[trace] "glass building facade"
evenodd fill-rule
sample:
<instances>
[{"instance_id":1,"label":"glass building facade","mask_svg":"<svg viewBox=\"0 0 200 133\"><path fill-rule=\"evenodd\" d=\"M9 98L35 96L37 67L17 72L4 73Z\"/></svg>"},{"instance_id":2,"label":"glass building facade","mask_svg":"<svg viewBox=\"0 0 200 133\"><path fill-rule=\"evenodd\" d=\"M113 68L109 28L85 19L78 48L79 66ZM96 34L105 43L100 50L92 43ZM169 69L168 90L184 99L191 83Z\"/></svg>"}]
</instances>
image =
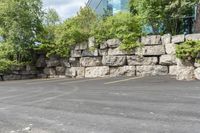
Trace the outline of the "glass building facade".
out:
<instances>
[{"instance_id":1,"label":"glass building facade","mask_svg":"<svg viewBox=\"0 0 200 133\"><path fill-rule=\"evenodd\" d=\"M87 4L86 5L91 8L99 15L104 15L106 11L108 11L112 13L113 14L115 14L121 11L126 11L130 10L128 8L128 4L129 0L88 0Z\"/></svg>"}]
</instances>

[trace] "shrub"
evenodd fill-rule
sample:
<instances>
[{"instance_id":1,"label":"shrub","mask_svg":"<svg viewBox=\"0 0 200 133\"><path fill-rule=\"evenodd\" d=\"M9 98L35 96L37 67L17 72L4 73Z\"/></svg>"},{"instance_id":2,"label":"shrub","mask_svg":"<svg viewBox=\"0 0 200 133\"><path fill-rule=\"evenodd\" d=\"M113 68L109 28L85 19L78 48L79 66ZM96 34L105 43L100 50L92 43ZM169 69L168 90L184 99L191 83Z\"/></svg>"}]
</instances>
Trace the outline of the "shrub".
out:
<instances>
[{"instance_id":1,"label":"shrub","mask_svg":"<svg viewBox=\"0 0 200 133\"><path fill-rule=\"evenodd\" d=\"M0 59L0 73L6 73L10 71L12 67L12 66L16 65L16 62L8 60L9 59Z\"/></svg>"},{"instance_id":2,"label":"shrub","mask_svg":"<svg viewBox=\"0 0 200 133\"><path fill-rule=\"evenodd\" d=\"M51 31L51 42L48 41L49 39L45 37L43 38L41 42L43 43L36 49L39 50L43 51L47 53L47 56L56 55L60 56L61 57L67 57L69 56L71 47L76 44L85 41L89 38L91 29L93 24L96 20L96 16L95 14L90 8L86 7L85 8L81 8L79 14L78 12L77 16L70 18L66 20L61 24L47 27L47 33L50 31Z\"/></svg>"},{"instance_id":3,"label":"shrub","mask_svg":"<svg viewBox=\"0 0 200 133\"><path fill-rule=\"evenodd\" d=\"M196 58L200 51L200 41L194 41L188 40L190 41L187 41L181 44L176 46L176 56L181 59L187 61L185 60L190 61L194 63Z\"/></svg>"},{"instance_id":4,"label":"shrub","mask_svg":"<svg viewBox=\"0 0 200 133\"><path fill-rule=\"evenodd\" d=\"M91 32L91 36L92 34L95 38L98 44L100 44L105 41L109 39L117 38L121 40L122 42L121 49L128 51L137 47L141 45L141 44L137 42L139 38L142 34L141 25L138 17L133 15L129 13L118 13L117 15L111 16L99 21L93 26L93 30Z\"/></svg>"}]
</instances>

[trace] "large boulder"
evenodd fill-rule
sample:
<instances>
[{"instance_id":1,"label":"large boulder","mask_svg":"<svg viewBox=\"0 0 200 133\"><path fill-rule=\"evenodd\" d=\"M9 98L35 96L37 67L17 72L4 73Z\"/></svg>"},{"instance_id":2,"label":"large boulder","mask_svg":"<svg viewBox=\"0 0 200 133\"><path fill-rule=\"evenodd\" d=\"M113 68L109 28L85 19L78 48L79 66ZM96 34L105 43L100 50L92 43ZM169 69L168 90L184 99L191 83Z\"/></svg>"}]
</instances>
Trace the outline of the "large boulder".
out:
<instances>
[{"instance_id":1,"label":"large boulder","mask_svg":"<svg viewBox=\"0 0 200 133\"><path fill-rule=\"evenodd\" d=\"M96 49L92 50L86 49L88 50L83 50L82 55L80 56L85 57L91 57L98 56L98 50Z\"/></svg>"},{"instance_id":2,"label":"large boulder","mask_svg":"<svg viewBox=\"0 0 200 133\"><path fill-rule=\"evenodd\" d=\"M12 74L8 74L10 75L4 75L4 80L21 80L22 79L22 75Z\"/></svg>"},{"instance_id":3,"label":"large boulder","mask_svg":"<svg viewBox=\"0 0 200 133\"><path fill-rule=\"evenodd\" d=\"M200 34L199 33L197 34L189 34L185 36L186 40L191 40L195 41L200 40Z\"/></svg>"},{"instance_id":4,"label":"large boulder","mask_svg":"<svg viewBox=\"0 0 200 133\"><path fill-rule=\"evenodd\" d=\"M80 63L79 58L70 57L69 60L70 66L73 67L80 67Z\"/></svg>"},{"instance_id":5,"label":"large boulder","mask_svg":"<svg viewBox=\"0 0 200 133\"><path fill-rule=\"evenodd\" d=\"M176 79L179 80L188 80L186 81L194 80L194 71L195 69L192 63L188 61L183 61L179 59L177 61L177 72Z\"/></svg>"},{"instance_id":6,"label":"large boulder","mask_svg":"<svg viewBox=\"0 0 200 133\"><path fill-rule=\"evenodd\" d=\"M55 76L56 74L56 70L53 68L45 68L43 71L43 73L49 76Z\"/></svg>"},{"instance_id":7,"label":"large boulder","mask_svg":"<svg viewBox=\"0 0 200 133\"><path fill-rule=\"evenodd\" d=\"M104 42L100 44L100 49L103 50L108 48L108 46L107 42Z\"/></svg>"},{"instance_id":8,"label":"large boulder","mask_svg":"<svg viewBox=\"0 0 200 133\"><path fill-rule=\"evenodd\" d=\"M183 43L185 40L185 35L174 35L176 36L172 36L172 43L176 44Z\"/></svg>"},{"instance_id":9,"label":"large boulder","mask_svg":"<svg viewBox=\"0 0 200 133\"><path fill-rule=\"evenodd\" d=\"M67 77L69 73L70 73L72 77L77 78L84 78L85 76L85 68L83 67L71 67L69 71L65 71L67 72L65 73Z\"/></svg>"},{"instance_id":10,"label":"large boulder","mask_svg":"<svg viewBox=\"0 0 200 133\"><path fill-rule=\"evenodd\" d=\"M78 58L76 57L81 57L82 55L82 54L81 50L71 50L71 57Z\"/></svg>"},{"instance_id":11,"label":"large boulder","mask_svg":"<svg viewBox=\"0 0 200 133\"><path fill-rule=\"evenodd\" d=\"M50 59L48 60L46 60L47 67L51 68L49 67L55 67L60 65L60 60L58 58L54 57L50 57Z\"/></svg>"},{"instance_id":12,"label":"large boulder","mask_svg":"<svg viewBox=\"0 0 200 133\"><path fill-rule=\"evenodd\" d=\"M132 55L134 56L127 56L127 61L129 66L142 65L154 65L158 64L158 57L144 57L136 56Z\"/></svg>"},{"instance_id":13,"label":"large boulder","mask_svg":"<svg viewBox=\"0 0 200 133\"><path fill-rule=\"evenodd\" d=\"M141 48L137 48L136 51L136 55L140 55L141 57L141 55L148 56L157 56L165 54L165 50L164 45L157 45L153 46L145 46Z\"/></svg>"},{"instance_id":14,"label":"large boulder","mask_svg":"<svg viewBox=\"0 0 200 133\"><path fill-rule=\"evenodd\" d=\"M193 65L197 68L199 68L200 67L200 63L196 63Z\"/></svg>"},{"instance_id":15,"label":"large boulder","mask_svg":"<svg viewBox=\"0 0 200 133\"><path fill-rule=\"evenodd\" d=\"M136 74L135 70L136 72L136 67L134 66L124 66L122 67L111 67L110 70L110 75L111 77L124 76L135 76Z\"/></svg>"},{"instance_id":16,"label":"large boulder","mask_svg":"<svg viewBox=\"0 0 200 133\"><path fill-rule=\"evenodd\" d=\"M65 69L67 68L60 66L58 67L56 67L56 74L59 75L65 75Z\"/></svg>"},{"instance_id":17,"label":"large boulder","mask_svg":"<svg viewBox=\"0 0 200 133\"><path fill-rule=\"evenodd\" d=\"M76 45L74 50L84 50L88 48L88 46L87 42L84 42L80 43Z\"/></svg>"},{"instance_id":18,"label":"large boulder","mask_svg":"<svg viewBox=\"0 0 200 133\"><path fill-rule=\"evenodd\" d=\"M107 56L108 54L108 49L99 49L99 56Z\"/></svg>"},{"instance_id":19,"label":"large boulder","mask_svg":"<svg viewBox=\"0 0 200 133\"><path fill-rule=\"evenodd\" d=\"M36 67L38 68L42 68L46 67L46 64L45 57L46 56L43 55L39 56L39 57L36 62Z\"/></svg>"},{"instance_id":20,"label":"large boulder","mask_svg":"<svg viewBox=\"0 0 200 133\"><path fill-rule=\"evenodd\" d=\"M86 67L95 66L99 66L103 63L101 63L102 59L101 57L82 57L81 59L80 57L80 62L81 66Z\"/></svg>"},{"instance_id":21,"label":"large boulder","mask_svg":"<svg viewBox=\"0 0 200 133\"><path fill-rule=\"evenodd\" d=\"M129 54L135 54L134 49L133 51L128 53L128 52L121 50L120 47L116 47L118 48L110 48L108 51L108 55L114 56L121 55L129 55L127 54L131 55Z\"/></svg>"},{"instance_id":22,"label":"large boulder","mask_svg":"<svg viewBox=\"0 0 200 133\"><path fill-rule=\"evenodd\" d=\"M110 39L106 41L107 44L109 48L116 48L120 46L121 42L119 39Z\"/></svg>"},{"instance_id":23,"label":"large boulder","mask_svg":"<svg viewBox=\"0 0 200 133\"><path fill-rule=\"evenodd\" d=\"M166 45L165 43L165 49L167 54L175 54L176 52L176 44L171 43L167 43Z\"/></svg>"},{"instance_id":24,"label":"large boulder","mask_svg":"<svg viewBox=\"0 0 200 133\"><path fill-rule=\"evenodd\" d=\"M195 69L194 74L196 79L200 80L200 68L196 68L198 69Z\"/></svg>"},{"instance_id":25,"label":"large boulder","mask_svg":"<svg viewBox=\"0 0 200 133\"><path fill-rule=\"evenodd\" d=\"M90 37L88 40L88 47L91 48L95 47L95 43L96 41L94 37Z\"/></svg>"},{"instance_id":26,"label":"large boulder","mask_svg":"<svg viewBox=\"0 0 200 133\"><path fill-rule=\"evenodd\" d=\"M173 65L175 66L169 66L169 75L177 75L177 65Z\"/></svg>"},{"instance_id":27,"label":"large boulder","mask_svg":"<svg viewBox=\"0 0 200 133\"><path fill-rule=\"evenodd\" d=\"M141 39L141 43L145 45L158 45L162 43L161 40L161 36L159 35L152 35L148 36L143 36Z\"/></svg>"},{"instance_id":28,"label":"large boulder","mask_svg":"<svg viewBox=\"0 0 200 133\"><path fill-rule=\"evenodd\" d=\"M161 55L160 58L160 63L158 64L165 65L175 65L176 63L176 56L174 55Z\"/></svg>"},{"instance_id":29,"label":"large boulder","mask_svg":"<svg viewBox=\"0 0 200 133\"><path fill-rule=\"evenodd\" d=\"M85 77L88 78L92 78L103 77L107 77L109 74L109 67L107 66L100 66L98 67L87 67L85 70Z\"/></svg>"},{"instance_id":30,"label":"large boulder","mask_svg":"<svg viewBox=\"0 0 200 133\"><path fill-rule=\"evenodd\" d=\"M194 80L194 67L190 66L181 66L183 67L178 66L177 69L177 74L176 79L179 80L188 80L186 81Z\"/></svg>"},{"instance_id":31,"label":"large boulder","mask_svg":"<svg viewBox=\"0 0 200 133\"><path fill-rule=\"evenodd\" d=\"M102 63L103 65L108 66L122 66L126 64L126 56L103 56Z\"/></svg>"},{"instance_id":32,"label":"large boulder","mask_svg":"<svg viewBox=\"0 0 200 133\"><path fill-rule=\"evenodd\" d=\"M163 75L167 75L168 73L168 67L167 66L155 65L151 65L149 66L136 66L136 75L139 76L150 76Z\"/></svg>"},{"instance_id":33,"label":"large boulder","mask_svg":"<svg viewBox=\"0 0 200 133\"><path fill-rule=\"evenodd\" d=\"M166 34L162 36L161 39L162 40L162 44L165 44L163 45L167 44L171 43L172 36L171 35L171 34Z\"/></svg>"},{"instance_id":34,"label":"large boulder","mask_svg":"<svg viewBox=\"0 0 200 133\"><path fill-rule=\"evenodd\" d=\"M67 68L71 67L69 60L65 59L61 59L60 62L62 66Z\"/></svg>"}]
</instances>

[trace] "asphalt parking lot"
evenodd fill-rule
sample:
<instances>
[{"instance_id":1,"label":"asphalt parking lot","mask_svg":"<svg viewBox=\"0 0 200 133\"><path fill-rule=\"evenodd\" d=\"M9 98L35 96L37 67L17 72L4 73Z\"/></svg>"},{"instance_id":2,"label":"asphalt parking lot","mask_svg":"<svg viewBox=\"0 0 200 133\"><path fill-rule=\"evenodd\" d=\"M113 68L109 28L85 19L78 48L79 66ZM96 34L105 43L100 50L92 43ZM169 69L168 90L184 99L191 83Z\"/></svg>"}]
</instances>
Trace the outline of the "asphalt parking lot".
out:
<instances>
[{"instance_id":1,"label":"asphalt parking lot","mask_svg":"<svg viewBox=\"0 0 200 133\"><path fill-rule=\"evenodd\" d=\"M200 133L200 81L195 81L187 82L174 80L173 77L162 76L160 77L156 77L136 78L132 77L110 78L88 79L80 79L76 80L72 79L60 79L38 80L10 81L0 82L0 133L73 133Z\"/></svg>"}]
</instances>

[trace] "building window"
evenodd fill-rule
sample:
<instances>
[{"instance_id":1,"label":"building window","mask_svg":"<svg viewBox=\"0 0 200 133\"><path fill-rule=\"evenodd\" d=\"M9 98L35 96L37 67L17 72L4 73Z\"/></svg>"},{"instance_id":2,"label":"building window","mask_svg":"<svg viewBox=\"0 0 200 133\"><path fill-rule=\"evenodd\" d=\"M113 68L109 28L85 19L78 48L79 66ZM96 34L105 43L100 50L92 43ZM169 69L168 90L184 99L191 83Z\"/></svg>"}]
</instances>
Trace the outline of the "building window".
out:
<instances>
[{"instance_id":1,"label":"building window","mask_svg":"<svg viewBox=\"0 0 200 133\"><path fill-rule=\"evenodd\" d=\"M87 6L91 8L99 15L104 15L105 13L105 11L111 11L112 14L115 14L121 11L126 11L130 10L128 8L128 1L130 0L88 0L87 5Z\"/></svg>"}]
</instances>

